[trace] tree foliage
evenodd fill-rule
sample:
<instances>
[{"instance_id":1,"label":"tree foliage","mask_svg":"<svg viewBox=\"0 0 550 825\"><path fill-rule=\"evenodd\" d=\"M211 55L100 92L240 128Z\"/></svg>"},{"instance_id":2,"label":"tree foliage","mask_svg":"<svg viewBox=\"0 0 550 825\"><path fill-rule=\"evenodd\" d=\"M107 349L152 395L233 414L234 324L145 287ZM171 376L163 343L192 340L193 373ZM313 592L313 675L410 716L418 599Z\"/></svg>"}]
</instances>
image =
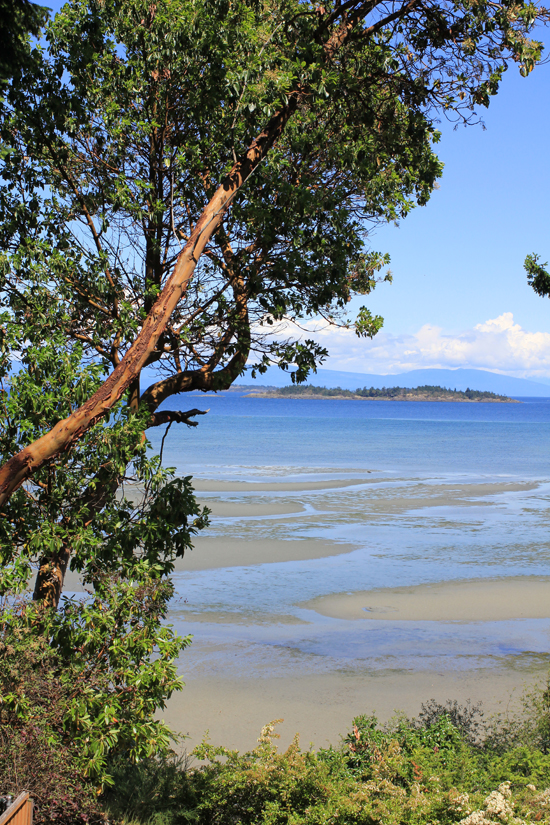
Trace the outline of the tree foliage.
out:
<instances>
[{"instance_id":1,"label":"tree foliage","mask_svg":"<svg viewBox=\"0 0 550 825\"><path fill-rule=\"evenodd\" d=\"M36 269L38 252L48 260L49 286L54 300L66 303L65 333L115 367L135 337L215 187L301 68L289 52L297 38L280 31L287 15L274 4L159 3L148 17L142 2L94 4L80 2L65 8L48 30L49 49L29 82L13 90L6 114L3 137L6 150L5 224L16 230L4 243L22 251L21 230L25 233L25 254L11 262L8 289ZM347 62L322 80L313 107L303 106L220 228L198 266L192 283L150 359L172 378L173 390L222 386L239 374L252 349L260 363L281 353L278 343L266 340L256 328L287 316L299 318L344 308L352 292L369 293L375 285L374 274L388 263L387 256L365 251L366 221L401 219L417 201L425 204L441 167L430 145L438 135L422 110L426 89L416 89L405 76L385 77L393 49L383 39L374 47L355 49ZM9 222L15 209L23 210L22 198L6 196L18 190L28 196L26 213ZM149 392L149 405L170 393L167 385ZM314 364L319 352L311 349L303 370ZM211 372L225 368L227 375L212 383ZM364 319L365 332L377 330Z\"/></svg>"},{"instance_id":2,"label":"tree foliage","mask_svg":"<svg viewBox=\"0 0 550 825\"><path fill-rule=\"evenodd\" d=\"M3 603L0 619L0 762L4 792L32 791L40 808L38 821L49 822L57 816L70 823L94 808L87 788L110 783L109 766L118 755L132 762L167 750L171 733L163 722L154 717L174 690L182 689L175 660L191 639L176 637L169 627L162 626L172 592L171 582L159 579L144 561L132 582L120 576L104 576L89 599L66 599L60 610L46 613L34 602Z\"/></svg>"},{"instance_id":3,"label":"tree foliage","mask_svg":"<svg viewBox=\"0 0 550 825\"><path fill-rule=\"evenodd\" d=\"M0 0L0 92L5 83L11 78L19 75L21 68L28 64L31 54L29 35L37 36L49 17L49 9L27 0Z\"/></svg>"},{"instance_id":4,"label":"tree foliage","mask_svg":"<svg viewBox=\"0 0 550 825\"><path fill-rule=\"evenodd\" d=\"M262 370L269 361L296 365L294 376L300 382L325 353L311 342L283 341L267 334L279 319L343 313L352 293L369 294L385 257L364 247L368 222L403 218L415 203L425 203L442 168L432 151L439 111L468 123L496 91L510 60L526 75L540 58L541 44L529 38L529 31L546 13L532 4L414 0L406 4L351 2L321 5L292 1L185 2L169 0L159 3L73 0L49 27L42 63L12 90L4 109L3 142L6 160L3 202L6 246L21 256L9 262L8 292L36 266L37 256L48 261L48 281L53 300L64 303L64 332L115 369L87 406L2 471L2 497L76 438L127 391L134 408L140 404L139 375L144 365L154 363L166 376L141 393L141 403L152 412L171 394L192 389L217 389L229 386L248 361ZM363 309L355 326L359 334L374 335L381 322Z\"/></svg>"},{"instance_id":5,"label":"tree foliage","mask_svg":"<svg viewBox=\"0 0 550 825\"><path fill-rule=\"evenodd\" d=\"M524 267L527 273L527 278L529 286L541 297L545 297L550 296L550 275L547 270L548 263L540 264L540 255L531 254L525 257Z\"/></svg>"}]
</instances>

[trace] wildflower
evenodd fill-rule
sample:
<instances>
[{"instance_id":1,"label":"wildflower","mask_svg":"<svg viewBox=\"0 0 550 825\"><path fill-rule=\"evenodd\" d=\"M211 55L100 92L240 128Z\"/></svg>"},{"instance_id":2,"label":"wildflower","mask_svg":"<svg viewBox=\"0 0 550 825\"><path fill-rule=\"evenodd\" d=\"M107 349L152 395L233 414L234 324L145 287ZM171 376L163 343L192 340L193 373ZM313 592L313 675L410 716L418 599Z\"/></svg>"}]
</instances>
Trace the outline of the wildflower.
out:
<instances>
[{"instance_id":1,"label":"wildflower","mask_svg":"<svg viewBox=\"0 0 550 825\"><path fill-rule=\"evenodd\" d=\"M509 783L505 783L500 786L498 791L494 791L485 799L484 803L487 813L498 817L501 821L505 821L514 814L513 813L512 809L508 803L505 795L501 792L500 788L506 789L509 797ZM504 786L508 785L507 790Z\"/></svg>"},{"instance_id":2,"label":"wildflower","mask_svg":"<svg viewBox=\"0 0 550 825\"><path fill-rule=\"evenodd\" d=\"M457 790L453 788L449 792L448 796L449 800L449 808L451 811L459 813L463 812L469 813L469 797L467 793L461 793Z\"/></svg>"}]
</instances>

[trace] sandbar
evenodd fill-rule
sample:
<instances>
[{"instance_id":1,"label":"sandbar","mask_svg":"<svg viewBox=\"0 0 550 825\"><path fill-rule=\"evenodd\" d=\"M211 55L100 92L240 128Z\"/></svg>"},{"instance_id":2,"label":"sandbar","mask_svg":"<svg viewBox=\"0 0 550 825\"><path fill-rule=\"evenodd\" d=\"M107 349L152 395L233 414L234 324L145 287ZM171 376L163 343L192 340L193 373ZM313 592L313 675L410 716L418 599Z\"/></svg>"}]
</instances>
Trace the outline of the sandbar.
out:
<instances>
[{"instance_id":1,"label":"sandbar","mask_svg":"<svg viewBox=\"0 0 550 825\"><path fill-rule=\"evenodd\" d=\"M205 499L198 501L199 505L208 507L211 512L212 516L221 517L236 517L275 516L304 512L305 508L300 504L295 502L266 502L252 503L240 501L221 501L214 499Z\"/></svg>"},{"instance_id":2,"label":"sandbar","mask_svg":"<svg viewBox=\"0 0 550 825\"><path fill-rule=\"evenodd\" d=\"M277 625L308 625L308 622L291 614L279 613L275 614L258 609L254 610L249 609L245 612L237 611L209 610L198 610L182 605L180 600L175 607L171 606L169 617L169 621L173 621L176 616L179 621L199 623L249 626L253 623L256 627L262 625L270 627Z\"/></svg>"},{"instance_id":3,"label":"sandbar","mask_svg":"<svg viewBox=\"0 0 550 825\"><path fill-rule=\"evenodd\" d=\"M505 482L470 484L451 484L444 482L436 484L417 484L406 486L396 486L391 490L385 485L361 491L360 505L366 514L399 513L408 510L442 507L498 506L501 502L498 497L510 493L521 493L536 490L541 486L539 482ZM333 497L323 502L323 509L330 511L341 511L342 503Z\"/></svg>"},{"instance_id":4,"label":"sandbar","mask_svg":"<svg viewBox=\"0 0 550 825\"><path fill-rule=\"evenodd\" d=\"M348 553L356 549L355 545L311 539L302 539L289 541L272 539L245 540L198 536L193 539L194 549L186 553L183 559L176 559L175 571L193 571L271 563L316 559Z\"/></svg>"},{"instance_id":5,"label":"sandbar","mask_svg":"<svg viewBox=\"0 0 550 825\"><path fill-rule=\"evenodd\" d=\"M443 582L409 587L391 588L355 592L351 594L341 593L316 598L301 605L322 615L338 619L357 620L366 619L408 621L495 621L525 618L533 619L550 618L550 577L528 576L496 579L479 579Z\"/></svg>"},{"instance_id":6,"label":"sandbar","mask_svg":"<svg viewBox=\"0 0 550 825\"><path fill-rule=\"evenodd\" d=\"M489 482L487 483L465 484L452 484L446 483L441 485L447 494L455 494L461 496L475 497L499 495L504 493L530 491L536 489L540 486L540 482Z\"/></svg>"},{"instance_id":7,"label":"sandbar","mask_svg":"<svg viewBox=\"0 0 550 825\"><path fill-rule=\"evenodd\" d=\"M312 490L332 489L355 486L366 483L366 479L361 478L341 480L311 481L297 482L240 482L193 478L192 485L197 492L260 492L264 491L275 492L307 491ZM366 469L365 473L373 472Z\"/></svg>"},{"instance_id":8,"label":"sandbar","mask_svg":"<svg viewBox=\"0 0 550 825\"><path fill-rule=\"evenodd\" d=\"M448 699L456 699L461 703L482 701L486 715L520 709L520 698L526 685L542 682L547 671L547 663L541 663L535 670L528 671L509 668L489 668L465 671L431 672L376 672L364 674L331 673L284 676L266 679L256 678L227 679L222 675L196 678L184 676L186 688L171 697L162 716L173 730L190 736L181 747L189 752L201 741L208 729L211 743L245 751L254 748L262 726L273 720L285 719L278 729L281 736L279 747L285 749L298 731L302 747L307 748L311 742L316 748L340 744L340 739L351 727L352 719L357 715L374 713L384 722L400 710L412 716L419 714L422 703L432 698L443 703Z\"/></svg>"}]
</instances>

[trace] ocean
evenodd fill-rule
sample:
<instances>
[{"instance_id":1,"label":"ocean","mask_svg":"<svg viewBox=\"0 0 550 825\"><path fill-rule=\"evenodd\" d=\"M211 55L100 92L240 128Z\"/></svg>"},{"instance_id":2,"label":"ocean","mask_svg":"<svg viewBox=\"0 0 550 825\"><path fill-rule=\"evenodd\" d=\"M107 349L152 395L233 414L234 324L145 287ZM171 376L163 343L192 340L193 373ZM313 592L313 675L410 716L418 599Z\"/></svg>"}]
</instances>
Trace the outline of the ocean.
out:
<instances>
[{"instance_id":1,"label":"ocean","mask_svg":"<svg viewBox=\"0 0 550 825\"><path fill-rule=\"evenodd\" d=\"M543 580L550 575L550 399L523 399L519 404L325 400L257 399L226 392L217 396L185 395L169 407L210 409L195 428L172 426L164 447L165 463L182 475L192 475L201 501L213 509L212 523L174 575L176 590L169 617L180 632L194 634L193 654L185 653L183 669L187 675L254 675L266 677L304 672L375 673L510 667L527 671L550 662L550 617L519 614L485 621L434 615L433 620L412 620L391 606L395 588L423 600L423 588L482 579L500 582ZM387 615L372 614L368 595L389 588ZM344 618L346 597L365 598L364 615ZM342 600L336 614L330 616L322 607L328 596ZM154 450L159 447L164 428L149 433Z\"/></svg>"}]
</instances>

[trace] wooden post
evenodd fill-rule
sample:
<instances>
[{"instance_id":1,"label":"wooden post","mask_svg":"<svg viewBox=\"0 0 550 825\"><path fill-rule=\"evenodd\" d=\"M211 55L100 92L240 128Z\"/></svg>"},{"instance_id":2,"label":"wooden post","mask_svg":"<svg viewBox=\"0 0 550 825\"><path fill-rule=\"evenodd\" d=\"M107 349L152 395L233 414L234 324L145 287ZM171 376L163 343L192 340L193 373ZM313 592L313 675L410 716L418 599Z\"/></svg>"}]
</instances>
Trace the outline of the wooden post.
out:
<instances>
[{"instance_id":1,"label":"wooden post","mask_svg":"<svg viewBox=\"0 0 550 825\"><path fill-rule=\"evenodd\" d=\"M24 792L19 795L4 813L0 817L0 825L32 825L33 821L33 802L28 792Z\"/></svg>"}]
</instances>

